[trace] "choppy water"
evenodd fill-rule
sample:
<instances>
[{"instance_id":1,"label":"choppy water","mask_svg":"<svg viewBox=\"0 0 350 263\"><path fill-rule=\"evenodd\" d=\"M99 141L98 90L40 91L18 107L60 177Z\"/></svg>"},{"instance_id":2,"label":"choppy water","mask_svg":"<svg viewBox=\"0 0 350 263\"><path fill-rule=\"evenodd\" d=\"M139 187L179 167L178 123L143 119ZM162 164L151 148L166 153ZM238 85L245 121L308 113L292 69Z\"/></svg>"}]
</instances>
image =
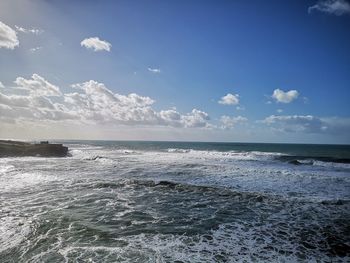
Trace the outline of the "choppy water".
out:
<instances>
[{"instance_id":1,"label":"choppy water","mask_svg":"<svg viewBox=\"0 0 350 263\"><path fill-rule=\"evenodd\" d=\"M326 146L247 144L176 143L136 142L86 142L64 142L69 146L71 156L66 158L45 158L37 157L0 159L0 262L6 262L329 262L350 262L350 146Z\"/></svg>"}]
</instances>

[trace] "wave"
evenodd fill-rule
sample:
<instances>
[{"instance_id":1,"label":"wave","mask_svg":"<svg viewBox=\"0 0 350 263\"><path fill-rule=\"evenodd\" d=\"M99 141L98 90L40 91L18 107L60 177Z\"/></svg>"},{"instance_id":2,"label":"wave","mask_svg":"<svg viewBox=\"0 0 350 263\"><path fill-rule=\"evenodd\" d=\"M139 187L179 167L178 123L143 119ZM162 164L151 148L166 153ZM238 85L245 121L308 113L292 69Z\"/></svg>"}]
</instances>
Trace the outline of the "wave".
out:
<instances>
[{"instance_id":1,"label":"wave","mask_svg":"<svg viewBox=\"0 0 350 263\"><path fill-rule=\"evenodd\" d=\"M327 157L323 156L306 156L286 155L282 155L275 158L277 159L277 160L291 164L296 165L309 165L322 166L340 168L350 168L350 159L346 158Z\"/></svg>"},{"instance_id":2,"label":"wave","mask_svg":"<svg viewBox=\"0 0 350 263\"><path fill-rule=\"evenodd\" d=\"M121 188L127 186L145 187L156 188L160 188L175 189L179 191L198 192L217 192L221 196L231 195L240 196L246 196L255 197L256 199L261 201L267 198L267 195L261 193L247 192L240 191L236 189L211 186L199 185L191 184L183 182L178 182L167 180L159 180L161 181L153 180L146 180L129 179L125 180L121 180L116 182L97 182L92 185L86 185L87 187L98 188L96 189L103 188L109 188L114 189Z\"/></svg>"},{"instance_id":3,"label":"wave","mask_svg":"<svg viewBox=\"0 0 350 263\"><path fill-rule=\"evenodd\" d=\"M1 164L0 167L0 175L3 174L5 174L16 169L15 168L13 165Z\"/></svg>"},{"instance_id":4,"label":"wave","mask_svg":"<svg viewBox=\"0 0 350 263\"><path fill-rule=\"evenodd\" d=\"M307 165L330 166L326 163L341 164L350 164L350 158L342 158L326 156L291 155L287 153L262 151L239 151L235 150L229 151L205 150L200 150L189 148L168 148L164 150L160 150L160 152L165 152L169 154L180 154L189 155L189 157L214 159L217 158L221 159L222 158L230 160L255 161L279 161L296 165ZM159 150L147 150L135 151L135 149L130 149L126 148L120 149L112 149L97 147L89 147L85 148L79 147L78 148L74 147L70 152L71 156L80 158L86 160L93 160L113 157L119 155L130 155L157 152L159 153ZM347 168L349 167L345 166L343 167Z\"/></svg>"},{"instance_id":5,"label":"wave","mask_svg":"<svg viewBox=\"0 0 350 263\"><path fill-rule=\"evenodd\" d=\"M208 158L213 159L218 158L222 158L234 160L257 160L255 161L264 160L273 160L273 158L283 155L283 153L268 152L254 151L227 151L205 150L184 149L180 148L168 148L166 153L173 154L186 154L192 157L201 158Z\"/></svg>"},{"instance_id":6,"label":"wave","mask_svg":"<svg viewBox=\"0 0 350 263\"><path fill-rule=\"evenodd\" d=\"M183 182L179 182L167 180L133 180L127 180L123 180L116 182L99 182L92 185L86 185L89 187L100 189L107 188L114 189L118 189L126 187L130 187L155 188L153 189L181 192L203 194L207 195L210 194L217 195L221 197L226 197L230 199L236 199L259 203L262 202L287 202L292 200L304 203L318 203L322 205L336 205L338 206L350 204L350 199L312 199L298 198L295 196L280 195L275 193L261 192L248 191L237 188L224 187L208 185L200 185Z\"/></svg>"},{"instance_id":7,"label":"wave","mask_svg":"<svg viewBox=\"0 0 350 263\"><path fill-rule=\"evenodd\" d=\"M113 152L123 154L138 154L139 152L133 150L127 149L120 149L116 150L113 150Z\"/></svg>"},{"instance_id":8,"label":"wave","mask_svg":"<svg viewBox=\"0 0 350 263\"><path fill-rule=\"evenodd\" d=\"M126 155L129 155L136 154L136 152L131 150L124 149L114 150L108 150L102 149L104 150L78 149L71 149L68 156L74 159L78 159L84 161L93 161L110 164L114 163L118 157Z\"/></svg>"},{"instance_id":9,"label":"wave","mask_svg":"<svg viewBox=\"0 0 350 263\"><path fill-rule=\"evenodd\" d=\"M341 164L350 164L350 158L342 158L323 156L312 156L294 155L290 155L285 153L275 152L249 151L224 151L206 150L208 151L200 150L188 149L174 148L170 148L166 150L169 153L178 153L189 154L194 156L213 157L223 157L232 159L243 160L276 160L296 165L309 165L330 166L326 163ZM341 167L350 168L350 166L340 166Z\"/></svg>"},{"instance_id":10,"label":"wave","mask_svg":"<svg viewBox=\"0 0 350 263\"><path fill-rule=\"evenodd\" d=\"M187 149L175 148L169 148L168 147L167 152L172 153L187 153L194 150L191 149Z\"/></svg>"},{"instance_id":11,"label":"wave","mask_svg":"<svg viewBox=\"0 0 350 263\"><path fill-rule=\"evenodd\" d=\"M165 191L169 193L173 191L192 194L200 194L218 196L226 196L230 198L242 200L249 200L249 202L287 202L294 201L305 203L316 203L324 205L350 205L350 200L347 195L315 195L313 192L307 195L300 189L286 189L282 186L283 191L274 191L267 188L262 189L259 187L245 187L241 185L233 184L216 184L210 181L187 181L172 179L161 179L159 180L155 178L143 179L124 179L126 178L116 181L98 182L92 185L86 186L93 188L101 188L120 189L125 187L129 187L137 189L141 188L148 189L154 189L157 191Z\"/></svg>"}]
</instances>

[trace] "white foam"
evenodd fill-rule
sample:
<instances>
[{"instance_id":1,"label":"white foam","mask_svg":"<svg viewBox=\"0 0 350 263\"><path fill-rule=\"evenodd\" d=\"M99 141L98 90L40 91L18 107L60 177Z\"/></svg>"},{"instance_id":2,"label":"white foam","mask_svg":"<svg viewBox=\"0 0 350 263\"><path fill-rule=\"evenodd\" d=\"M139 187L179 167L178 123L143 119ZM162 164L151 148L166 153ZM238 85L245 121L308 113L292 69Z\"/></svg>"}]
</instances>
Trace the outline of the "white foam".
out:
<instances>
[{"instance_id":1,"label":"white foam","mask_svg":"<svg viewBox=\"0 0 350 263\"><path fill-rule=\"evenodd\" d=\"M276 224L250 225L243 223L238 223L222 224L216 229L210 230L205 234L199 234L191 236L184 235L162 234L141 234L130 236L116 238L116 241L123 241L126 245L121 247L115 246L97 246L92 243L89 245L82 245L76 244L59 249L59 253L68 261L76 259L88 260L93 254L95 258L111 259L113 258L123 262L133 262L137 261L148 262L172 262L176 261L187 262L299 262L303 255L304 261L311 262L317 262L321 258L325 261L349 262L350 258L330 257L318 249L311 250L303 248L291 238L294 234L286 232L286 236L275 234L279 231L278 220Z\"/></svg>"},{"instance_id":2,"label":"white foam","mask_svg":"<svg viewBox=\"0 0 350 263\"><path fill-rule=\"evenodd\" d=\"M0 190L5 191L12 191L16 189L25 188L30 188L40 184L46 184L53 181L57 180L57 176L54 176L37 172L23 172L19 171L15 173L11 173L11 175L5 177L1 177L0 180Z\"/></svg>"},{"instance_id":3,"label":"white foam","mask_svg":"<svg viewBox=\"0 0 350 263\"><path fill-rule=\"evenodd\" d=\"M169 148L168 147L167 152L172 153L187 153L191 151L193 149L187 149L173 148Z\"/></svg>"},{"instance_id":4,"label":"white foam","mask_svg":"<svg viewBox=\"0 0 350 263\"><path fill-rule=\"evenodd\" d=\"M157 152L146 152L142 155L137 156L133 156L133 165L142 164L141 169L147 171L147 174L153 174L154 180L167 180L171 181L198 185L222 187L236 189L242 191L267 193L285 196L287 198L299 198L313 200L323 200L346 199L350 198L350 180L349 171L314 165L303 165L297 166L281 162L274 157L280 154L260 152L227 152L205 151L189 150L188 152L174 151L165 153Z\"/></svg>"},{"instance_id":5,"label":"white foam","mask_svg":"<svg viewBox=\"0 0 350 263\"><path fill-rule=\"evenodd\" d=\"M329 162L317 161L313 161L313 165L318 166L333 168L338 169L350 169L350 163L339 163Z\"/></svg>"},{"instance_id":6,"label":"white foam","mask_svg":"<svg viewBox=\"0 0 350 263\"><path fill-rule=\"evenodd\" d=\"M30 222L31 221L26 218L22 218L13 216L8 216L0 218L0 253L9 249L19 246L31 232L31 227Z\"/></svg>"},{"instance_id":7,"label":"white foam","mask_svg":"<svg viewBox=\"0 0 350 263\"><path fill-rule=\"evenodd\" d=\"M263 152L255 151L246 152L242 151L210 151L200 150L188 149L174 148L171 148L167 149L168 154L169 153L186 153L189 155L194 157L199 156L207 158L221 158L241 160L262 160L262 158L266 159L270 159L273 157L283 155L282 153Z\"/></svg>"},{"instance_id":8,"label":"white foam","mask_svg":"<svg viewBox=\"0 0 350 263\"><path fill-rule=\"evenodd\" d=\"M16 168L12 165L4 164L0 164L0 176L3 174L5 174L14 170Z\"/></svg>"},{"instance_id":9,"label":"white foam","mask_svg":"<svg viewBox=\"0 0 350 263\"><path fill-rule=\"evenodd\" d=\"M0 160L0 194L17 193L8 209L14 209L23 206L23 210L36 209L38 217L55 209L70 209L69 205L82 205L78 201L97 193L111 194L112 198L100 199L88 206L103 206L106 212L111 213L112 219L119 219L135 209L140 209L139 204L133 203L133 196L140 194L139 198L147 197L148 191L156 191L155 187L142 187L137 194L131 187L119 192L119 187L95 188L86 187L97 183L116 182L125 179L153 180L158 182L163 180L205 186L214 186L220 188L282 196L303 198L309 201L320 200L348 199L350 194L349 188L350 182L349 172L342 170L338 171L330 167L306 165L295 166L275 160L276 153L252 152L219 152L215 151L179 150L144 152L140 153L125 149L77 148L72 147L72 158L6 158ZM179 260L186 262L249 262L253 261L266 262L293 262L300 261L296 243L277 235L278 226L271 224L257 224L247 225L243 222L232 222L220 225L206 234L189 235L145 234L117 237L126 244L122 247L103 245L95 239L87 241L82 236L81 240L59 239L66 234L71 238L75 234L72 223L57 236L57 242L44 251L33 256L31 262L39 262L47 255L58 252L67 262L76 260L87 261L108 261L109 259L130 262L136 261L165 262ZM4 215L0 222L0 250L20 246L31 231L29 220L24 222L9 215ZM28 200L33 201L36 197L32 195L28 197L27 203L19 196L23 188L42 191L43 187L52 186L51 190L63 195L53 202L60 205L54 208L52 203L43 207L35 207ZM315 261L320 258L332 261L327 255L315 250L305 255L305 261ZM274 217L274 222L289 222L282 212ZM157 221L162 215L153 211L147 211ZM41 192L38 201L45 196L51 197L50 192ZM71 195L69 200L64 200L66 190ZM100 225L107 215L102 213ZM119 210L112 211L119 206L123 207ZM133 224L145 222L136 220ZM66 180L70 180L71 184L65 184ZM157 198L149 199L157 203ZM53 187L51 182L58 182ZM292 230L288 235L294 235ZM295 212L290 210L285 213Z\"/></svg>"}]
</instances>

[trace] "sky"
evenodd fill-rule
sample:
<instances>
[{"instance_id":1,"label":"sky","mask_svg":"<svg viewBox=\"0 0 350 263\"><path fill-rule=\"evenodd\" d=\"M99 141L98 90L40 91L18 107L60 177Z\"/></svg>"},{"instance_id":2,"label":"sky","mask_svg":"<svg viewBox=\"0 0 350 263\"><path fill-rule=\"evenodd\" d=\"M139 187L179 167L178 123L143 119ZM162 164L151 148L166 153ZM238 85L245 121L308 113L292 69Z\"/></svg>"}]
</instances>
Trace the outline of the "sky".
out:
<instances>
[{"instance_id":1,"label":"sky","mask_svg":"<svg viewBox=\"0 0 350 263\"><path fill-rule=\"evenodd\" d=\"M0 138L27 139L165 140L194 141L262 142L350 144L350 4L348 0L234 1L176 1L38 0L0 0Z\"/></svg>"}]
</instances>

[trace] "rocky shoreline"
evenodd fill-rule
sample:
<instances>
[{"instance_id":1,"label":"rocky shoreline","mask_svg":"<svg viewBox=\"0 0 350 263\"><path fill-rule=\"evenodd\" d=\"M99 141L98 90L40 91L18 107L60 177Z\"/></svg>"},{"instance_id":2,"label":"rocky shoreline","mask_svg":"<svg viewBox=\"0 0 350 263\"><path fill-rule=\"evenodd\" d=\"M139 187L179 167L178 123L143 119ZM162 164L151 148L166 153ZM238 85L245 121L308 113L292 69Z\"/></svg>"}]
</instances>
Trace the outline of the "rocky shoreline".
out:
<instances>
[{"instance_id":1,"label":"rocky shoreline","mask_svg":"<svg viewBox=\"0 0 350 263\"><path fill-rule=\"evenodd\" d=\"M0 140L0 157L15 157L32 156L55 157L63 157L67 156L68 152L68 147L66 147L61 144L52 144L47 141L43 141L37 144L35 143L31 143L19 141L5 140Z\"/></svg>"}]
</instances>

